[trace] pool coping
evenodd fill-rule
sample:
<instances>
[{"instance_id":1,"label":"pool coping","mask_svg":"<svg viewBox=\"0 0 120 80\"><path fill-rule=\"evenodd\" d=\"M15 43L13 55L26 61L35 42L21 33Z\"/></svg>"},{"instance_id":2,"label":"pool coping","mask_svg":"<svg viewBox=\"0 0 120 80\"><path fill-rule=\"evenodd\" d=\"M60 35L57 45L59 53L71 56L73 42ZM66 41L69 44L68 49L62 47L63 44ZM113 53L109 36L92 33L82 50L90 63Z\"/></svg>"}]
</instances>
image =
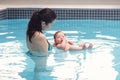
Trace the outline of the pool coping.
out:
<instances>
[{"instance_id":1,"label":"pool coping","mask_svg":"<svg viewBox=\"0 0 120 80\"><path fill-rule=\"evenodd\" d=\"M19 4L12 4L14 5L8 4L2 4L1 3L0 8L4 9L7 8L47 8L45 7L54 8L88 8L89 9L90 8L97 9L95 8L100 9L117 9L115 8L120 9L120 4L118 3L113 3L115 2L111 3L108 2L106 4L105 2L101 4L99 3L100 4L95 3L91 2L93 3L85 3L87 2L83 3L81 2L80 4L79 2L76 4L72 4L74 3L68 4L60 4L54 3L56 4L49 4L51 3L47 4L48 3L44 4L21 4L23 5Z\"/></svg>"}]
</instances>

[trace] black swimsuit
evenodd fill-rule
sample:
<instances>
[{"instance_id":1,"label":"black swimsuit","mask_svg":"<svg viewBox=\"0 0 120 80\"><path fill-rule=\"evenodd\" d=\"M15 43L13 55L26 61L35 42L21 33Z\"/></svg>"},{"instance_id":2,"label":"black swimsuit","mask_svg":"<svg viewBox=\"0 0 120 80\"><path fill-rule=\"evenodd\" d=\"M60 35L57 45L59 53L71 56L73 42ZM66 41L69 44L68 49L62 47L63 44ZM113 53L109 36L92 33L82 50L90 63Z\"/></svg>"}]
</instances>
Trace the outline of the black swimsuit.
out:
<instances>
[{"instance_id":1,"label":"black swimsuit","mask_svg":"<svg viewBox=\"0 0 120 80\"><path fill-rule=\"evenodd\" d=\"M47 39L48 45L48 51L51 51L52 50L52 46L48 41Z\"/></svg>"}]
</instances>

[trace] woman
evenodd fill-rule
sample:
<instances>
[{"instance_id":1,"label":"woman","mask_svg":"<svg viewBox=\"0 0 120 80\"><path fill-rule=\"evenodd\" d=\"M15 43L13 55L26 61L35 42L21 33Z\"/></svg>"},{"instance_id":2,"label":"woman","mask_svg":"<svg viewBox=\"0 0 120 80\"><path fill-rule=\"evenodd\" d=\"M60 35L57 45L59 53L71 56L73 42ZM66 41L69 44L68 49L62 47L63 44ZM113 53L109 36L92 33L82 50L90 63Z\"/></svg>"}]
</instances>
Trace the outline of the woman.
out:
<instances>
[{"instance_id":1,"label":"woman","mask_svg":"<svg viewBox=\"0 0 120 80\"><path fill-rule=\"evenodd\" d=\"M45 30L49 29L52 25L54 22L56 18L56 15L53 10L49 9L50 8L46 8L44 9L40 10L42 11L37 11L33 13L29 22L26 34L26 41L28 49L29 49L28 53L35 63L35 70L34 68L35 72L34 77L35 80L40 80L38 79L39 77L38 73L39 74L41 73L39 72L46 70L46 66L47 62L48 51L50 50L50 45L48 41L42 31Z\"/></svg>"},{"instance_id":2,"label":"woman","mask_svg":"<svg viewBox=\"0 0 120 80\"><path fill-rule=\"evenodd\" d=\"M48 54L48 50L50 50L50 45L46 38L46 37L43 33L42 31L45 30L49 29L52 25L54 22L56 18L56 15L53 10L52 10L48 8L44 8L46 9L41 9L43 10L39 11L34 12L29 22L28 27L26 34L26 38L27 46L29 50L29 51L32 55L39 56L47 56Z\"/></svg>"}]
</instances>

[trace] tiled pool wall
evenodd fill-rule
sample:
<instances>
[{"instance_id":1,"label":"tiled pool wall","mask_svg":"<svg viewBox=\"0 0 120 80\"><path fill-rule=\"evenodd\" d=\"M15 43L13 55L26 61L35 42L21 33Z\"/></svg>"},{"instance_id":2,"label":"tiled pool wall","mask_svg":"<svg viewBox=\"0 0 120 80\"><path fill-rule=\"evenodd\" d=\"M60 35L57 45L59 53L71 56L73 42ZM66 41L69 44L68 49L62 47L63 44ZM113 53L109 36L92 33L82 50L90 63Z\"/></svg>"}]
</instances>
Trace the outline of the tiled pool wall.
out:
<instances>
[{"instance_id":1,"label":"tiled pool wall","mask_svg":"<svg viewBox=\"0 0 120 80\"><path fill-rule=\"evenodd\" d=\"M8 19L7 18L8 15L7 14L7 9L3 9L5 10L0 10L0 20Z\"/></svg>"},{"instance_id":2,"label":"tiled pool wall","mask_svg":"<svg viewBox=\"0 0 120 80\"><path fill-rule=\"evenodd\" d=\"M120 9L90 9L74 8L52 8L55 12L57 15L57 19L90 19L105 20L120 20ZM9 19L29 19L32 14L34 11L41 10L41 8L6 8L8 9L0 10L0 20Z\"/></svg>"}]
</instances>

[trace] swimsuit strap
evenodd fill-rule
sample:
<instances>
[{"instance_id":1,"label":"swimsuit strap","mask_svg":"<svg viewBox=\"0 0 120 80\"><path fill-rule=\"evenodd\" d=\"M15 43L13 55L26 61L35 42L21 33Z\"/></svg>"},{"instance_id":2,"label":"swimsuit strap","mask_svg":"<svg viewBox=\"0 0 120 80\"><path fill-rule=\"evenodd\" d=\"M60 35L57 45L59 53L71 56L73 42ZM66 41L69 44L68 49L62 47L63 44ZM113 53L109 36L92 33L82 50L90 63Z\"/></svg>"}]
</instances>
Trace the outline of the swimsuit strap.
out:
<instances>
[{"instance_id":1,"label":"swimsuit strap","mask_svg":"<svg viewBox=\"0 0 120 80\"><path fill-rule=\"evenodd\" d=\"M48 41L47 39L48 45L48 51L51 51L52 50L52 46Z\"/></svg>"}]
</instances>

